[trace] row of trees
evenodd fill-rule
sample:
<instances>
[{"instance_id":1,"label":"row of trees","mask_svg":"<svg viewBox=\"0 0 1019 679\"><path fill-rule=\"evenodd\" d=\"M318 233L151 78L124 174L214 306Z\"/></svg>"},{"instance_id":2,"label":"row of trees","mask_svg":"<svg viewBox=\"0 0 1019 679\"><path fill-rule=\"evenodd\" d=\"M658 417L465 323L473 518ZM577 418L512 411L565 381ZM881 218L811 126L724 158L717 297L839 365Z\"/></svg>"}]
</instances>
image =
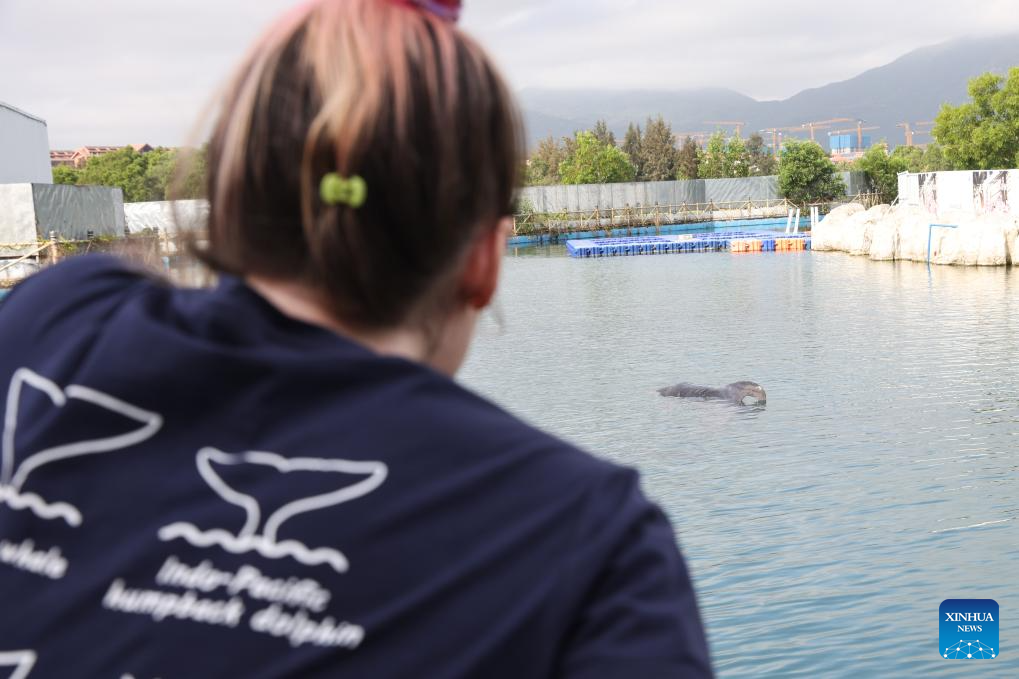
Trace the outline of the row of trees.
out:
<instances>
[{"instance_id":1,"label":"row of trees","mask_svg":"<svg viewBox=\"0 0 1019 679\"><path fill-rule=\"evenodd\" d=\"M761 136L756 134L745 140L735 136L727 139L721 131L712 136L703 150L690 136L679 145L670 124L660 117L647 120L643 129L638 125L630 123L621 146L604 121L598 121L593 128L559 140L549 137L541 141L529 159L526 178L529 185L596 183L635 181L660 181L680 179L762 176L776 173L777 161L770 152Z\"/></svg>"},{"instance_id":2,"label":"row of trees","mask_svg":"<svg viewBox=\"0 0 1019 679\"><path fill-rule=\"evenodd\" d=\"M56 184L116 186L122 188L125 202L161 201L173 198L197 198L205 196L205 150L158 148L145 153L138 153L130 146L113 152L90 158L81 169L64 166L53 167L53 179ZM181 174L178 178L178 167Z\"/></svg>"},{"instance_id":3,"label":"row of trees","mask_svg":"<svg viewBox=\"0 0 1019 679\"><path fill-rule=\"evenodd\" d=\"M661 117L647 120L643 129L631 123L620 147L605 121L599 121L593 129L557 141L550 137L542 141L528 163L528 184L579 183L760 176L778 173L786 182L795 181L815 188L807 191L811 200L818 200L834 186L835 168L820 146L809 142L787 141L780 160L773 157L758 133L745 140L718 132L709 139L703 150L689 137L679 145L670 125ZM887 143L879 143L854 162L842 164L836 169L865 171L873 189L889 202L897 196L897 173L954 170L1000 169L1019 167L1019 66L1004 76L988 73L969 81L970 101L958 106L943 105L933 129L934 142L924 148L900 146L889 154Z\"/></svg>"}]
</instances>

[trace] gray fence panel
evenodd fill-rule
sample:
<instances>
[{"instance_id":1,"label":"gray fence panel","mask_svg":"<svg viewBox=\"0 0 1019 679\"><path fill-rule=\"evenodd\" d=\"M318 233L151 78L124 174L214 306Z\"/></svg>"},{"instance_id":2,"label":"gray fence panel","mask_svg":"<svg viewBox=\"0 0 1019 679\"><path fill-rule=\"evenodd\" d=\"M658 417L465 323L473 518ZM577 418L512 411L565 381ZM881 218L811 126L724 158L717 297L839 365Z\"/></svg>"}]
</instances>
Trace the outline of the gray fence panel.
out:
<instances>
[{"instance_id":1,"label":"gray fence panel","mask_svg":"<svg viewBox=\"0 0 1019 679\"><path fill-rule=\"evenodd\" d=\"M617 208L634 207L645 204L648 200L648 185L645 183L627 183L626 202L622 205L616 205Z\"/></svg>"},{"instance_id":2,"label":"gray fence panel","mask_svg":"<svg viewBox=\"0 0 1019 679\"><path fill-rule=\"evenodd\" d=\"M688 180L676 182L675 197L675 204L692 203L706 203L706 185L705 180Z\"/></svg>"},{"instance_id":3,"label":"gray fence panel","mask_svg":"<svg viewBox=\"0 0 1019 679\"><path fill-rule=\"evenodd\" d=\"M705 180L706 202L724 203L744 201L752 198L754 186L753 177L743 179L711 179ZM766 199L770 196L759 196L759 199Z\"/></svg>"},{"instance_id":4,"label":"gray fence panel","mask_svg":"<svg viewBox=\"0 0 1019 679\"><path fill-rule=\"evenodd\" d=\"M583 196L582 192L586 192L588 186L584 185L573 185L568 187L567 193L569 197L568 202L568 211L579 211L585 208L582 201Z\"/></svg>"},{"instance_id":5,"label":"gray fence panel","mask_svg":"<svg viewBox=\"0 0 1019 679\"><path fill-rule=\"evenodd\" d=\"M668 200L668 193L664 186L667 182L648 182L644 184L645 190L644 200L640 203L644 206L652 206L656 204L665 204Z\"/></svg>"},{"instance_id":6,"label":"gray fence panel","mask_svg":"<svg viewBox=\"0 0 1019 679\"><path fill-rule=\"evenodd\" d=\"M597 184L591 185L583 185L577 186L578 200L578 210L588 211L594 209L600 203L601 189L603 185Z\"/></svg>"},{"instance_id":7,"label":"gray fence panel","mask_svg":"<svg viewBox=\"0 0 1019 679\"><path fill-rule=\"evenodd\" d=\"M635 182L614 184L528 187L521 191L521 199L528 201L534 212L590 211L640 206L693 204L713 202L720 203L773 200L781 199L777 176L727 179L693 180L658 182ZM847 187L847 194L854 195L867 191L865 174L857 172L841 173Z\"/></svg>"},{"instance_id":8,"label":"gray fence panel","mask_svg":"<svg viewBox=\"0 0 1019 679\"><path fill-rule=\"evenodd\" d=\"M632 185L628 184L609 184L610 194L610 201L605 207L609 209L619 206L625 205L634 193Z\"/></svg>"},{"instance_id":9,"label":"gray fence panel","mask_svg":"<svg viewBox=\"0 0 1019 679\"><path fill-rule=\"evenodd\" d=\"M847 194L851 196L870 191L870 187L865 173L861 172L842 172L841 176L846 186Z\"/></svg>"},{"instance_id":10,"label":"gray fence panel","mask_svg":"<svg viewBox=\"0 0 1019 679\"><path fill-rule=\"evenodd\" d=\"M760 183L760 187L761 193L769 196L768 200L778 200L782 198L779 186L778 177L773 175L756 178Z\"/></svg>"},{"instance_id":11,"label":"gray fence panel","mask_svg":"<svg viewBox=\"0 0 1019 679\"><path fill-rule=\"evenodd\" d=\"M90 231L96 236L123 236L125 225L123 194L121 189L97 186L78 186L43 184L32 184L36 221L40 236L47 236L50 231L55 231L58 237L70 240L84 240Z\"/></svg>"},{"instance_id":12,"label":"gray fence panel","mask_svg":"<svg viewBox=\"0 0 1019 679\"><path fill-rule=\"evenodd\" d=\"M564 211L568 209L567 191L565 186L561 185L553 185L546 188L546 196L547 200L546 207L546 211L551 212Z\"/></svg>"},{"instance_id":13,"label":"gray fence panel","mask_svg":"<svg viewBox=\"0 0 1019 679\"><path fill-rule=\"evenodd\" d=\"M525 187L518 192L517 199L517 210L521 212L545 212L544 205L544 187Z\"/></svg>"}]
</instances>

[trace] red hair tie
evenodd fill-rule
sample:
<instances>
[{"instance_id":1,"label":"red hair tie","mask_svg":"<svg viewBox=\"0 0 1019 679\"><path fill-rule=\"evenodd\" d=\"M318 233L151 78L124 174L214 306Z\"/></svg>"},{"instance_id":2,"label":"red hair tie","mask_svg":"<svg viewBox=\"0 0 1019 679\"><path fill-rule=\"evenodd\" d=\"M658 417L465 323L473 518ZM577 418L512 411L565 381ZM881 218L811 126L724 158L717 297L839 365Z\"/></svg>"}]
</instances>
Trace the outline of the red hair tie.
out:
<instances>
[{"instance_id":1,"label":"red hair tie","mask_svg":"<svg viewBox=\"0 0 1019 679\"><path fill-rule=\"evenodd\" d=\"M426 11L431 13L441 19L454 23L458 21L462 6L461 0L392 0L398 4Z\"/></svg>"}]
</instances>

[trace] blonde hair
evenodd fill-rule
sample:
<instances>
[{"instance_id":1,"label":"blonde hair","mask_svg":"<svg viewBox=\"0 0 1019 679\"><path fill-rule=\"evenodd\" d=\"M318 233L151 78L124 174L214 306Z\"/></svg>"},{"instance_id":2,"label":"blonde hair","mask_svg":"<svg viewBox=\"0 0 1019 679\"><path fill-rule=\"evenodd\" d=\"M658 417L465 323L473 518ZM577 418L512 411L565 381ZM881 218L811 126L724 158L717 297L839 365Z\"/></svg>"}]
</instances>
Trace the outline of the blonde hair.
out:
<instances>
[{"instance_id":1,"label":"blonde hair","mask_svg":"<svg viewBox=\"0 0 1019 679\"><path fill-rule=\"evenodd\" d=\"M522 155L519 116L507 87L484 50L455 26L424 11L388 0L315 0L286 14L253 46L227 90L209 146L207 188L210 201L209 242L200 255L219 271L305 282L321 291L340 320L366 327L397 326L447 293L442 283L475 233L510 213ZM319 196L319 183L328 173L363 177L367 186L366 202L358 207L325 204Z\"/></svg>"}]
</instances>

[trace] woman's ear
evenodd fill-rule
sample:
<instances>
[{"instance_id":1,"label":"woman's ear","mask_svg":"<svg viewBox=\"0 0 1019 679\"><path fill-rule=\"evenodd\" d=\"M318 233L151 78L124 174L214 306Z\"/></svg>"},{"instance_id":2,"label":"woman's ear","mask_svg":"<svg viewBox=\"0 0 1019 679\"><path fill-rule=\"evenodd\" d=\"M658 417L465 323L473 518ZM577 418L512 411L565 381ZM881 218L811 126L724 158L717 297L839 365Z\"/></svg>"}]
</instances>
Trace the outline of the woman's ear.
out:
<instances>
[{"instance_id":1,"label":"woman's ear","mask_svg":"<svg viewBox=\"0 0 1019 679\"><path fill-rule=\"evenodd\" d=\"M464 299L473 310L485 309L491 302L497 290L502 258L505 253L508 238L512 230L512 218L506 217L499 221L495 227L486 229L474 240L468 250L460 287Z\"/></svg>"}]
</instances>

